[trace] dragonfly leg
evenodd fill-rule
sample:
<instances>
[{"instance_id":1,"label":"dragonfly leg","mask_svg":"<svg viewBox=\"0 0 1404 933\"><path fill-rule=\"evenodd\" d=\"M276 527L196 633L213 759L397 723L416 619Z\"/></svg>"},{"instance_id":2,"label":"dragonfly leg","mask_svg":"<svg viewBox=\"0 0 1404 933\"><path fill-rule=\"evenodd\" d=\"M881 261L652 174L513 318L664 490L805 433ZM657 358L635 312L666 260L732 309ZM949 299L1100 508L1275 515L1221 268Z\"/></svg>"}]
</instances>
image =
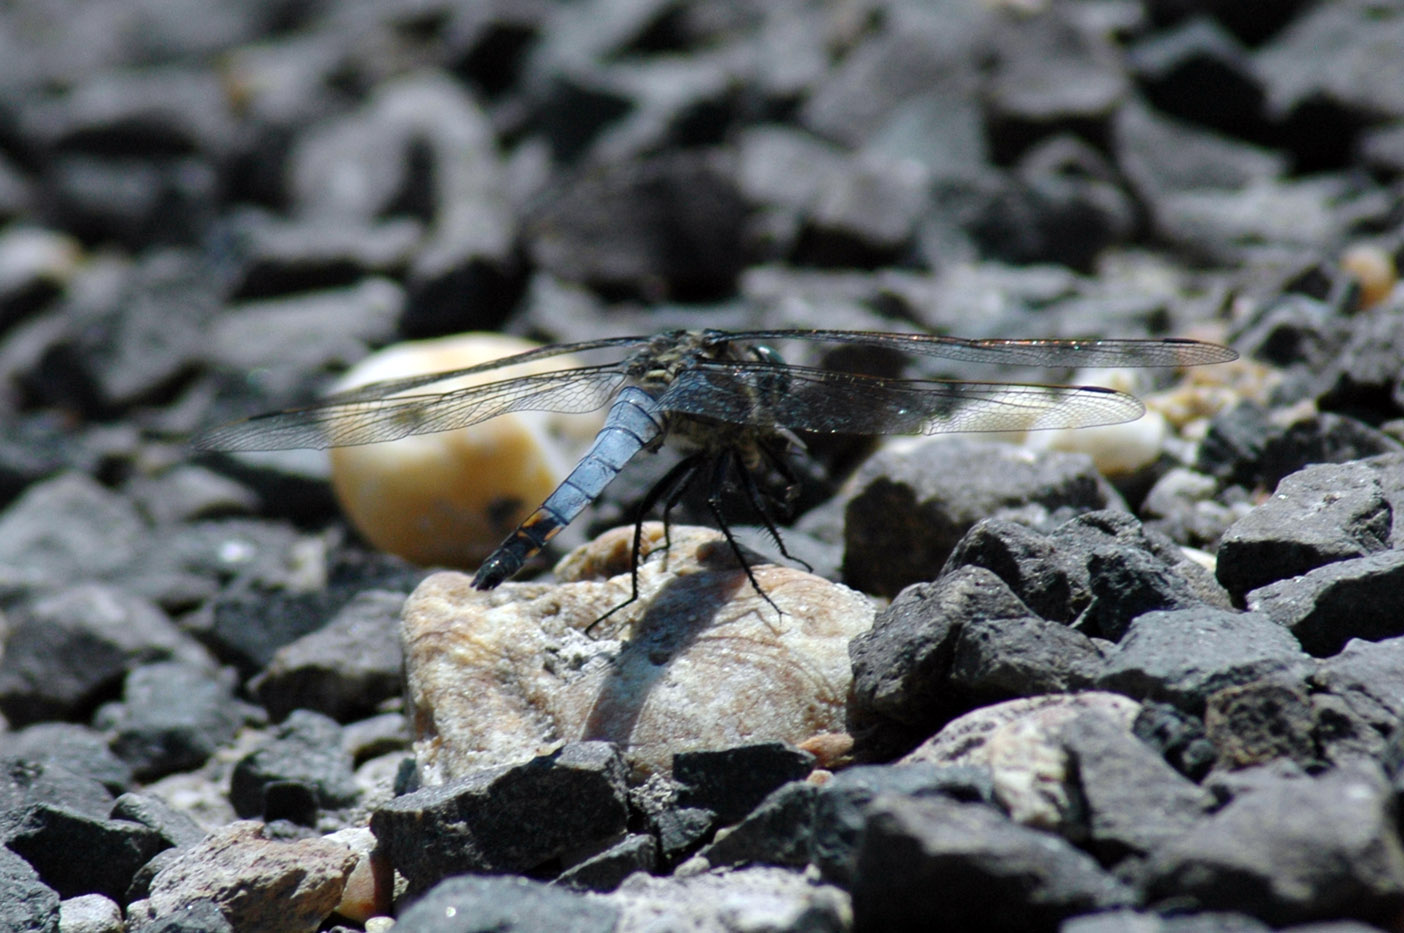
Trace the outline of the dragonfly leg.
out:
<instances>
[{"instance_id":1,"label":"dragonfly leg","mask_svg":"<svg viewBox=\"0 0 1404 933\"><path fill-rule=\"evenodd\" d=\"M746 472L734 450L730 450L712 460L712 469L706 501L714 520L721 531L734 556L744 571L752 587L779 616L785 615L760 585L739 544L732 533L721 508L721 498L728 470L733 467Z\"/></svg>"},{"instance_id":2,"label":"dragonfly leg","mask_svg":"<svg viewBox=\"0 0 1404 933\"><path fill-rule=\"evenodd\" d=\"M635 537L643 520L643 516L649 514L661 499L663 503L663 551L673 550L673 510L696 477L705 459L701 453L694 453L677 464L655 483L639 508L639 519L635 526Z\"/></svg>"},{"instance_id":3,"label":"dragonfly leg","mask_svg":"<svg viewBox=\"0 0 1404 933\"><path fill-rule=\"evenodd\" d=\"M631 552L630 570L631 574L631 593L630 597L593 621L585 630L585 634L592 637L595 629L605 620L623 608L639 599L639 583L638 570L641 558L642 538L642 525L647 516L662 499L664 506L664 513L665 553L670 546L668 515L687 487L694 479L703 462L702 454L694 454L674 465L648 492L635 510L634 531Z\"/></svg>"},{"instance_id":4,"label":"dragonfly leg","mask_svg":"<svg viewBox=\"0 0 1404 933\"><path fill-rule=\"evenodd\" d=\"M753 473L738 462L736 467L740 474L741 486L752 508L759 517L769 536L779 551L786 559L802 566L809 572L813 572L813 566L788 551L767 502L774 502L776 497L761 488ZM789 517L789 507L793 496L787 495L787 501L781 503L785 518ZM781 478L789 483L792 475L787 464ZM796 489L792 483L787 489Z\"/></svg>"},{"instance_id":5,"label":"dragonfly leg","mask_svg":"<svg viewBox=\"0 0 1404 933\"><path fill-rule=\"evenodd\" d=\"M795 472L789 459L766 443L758 443L757 447L766 460L786 484L783 497L770 496L771 500L781 499L783 510L780 515L783 521L788 522L794 517L793 510L800 493L802 481Z\"/></svg>"}]
</instances>

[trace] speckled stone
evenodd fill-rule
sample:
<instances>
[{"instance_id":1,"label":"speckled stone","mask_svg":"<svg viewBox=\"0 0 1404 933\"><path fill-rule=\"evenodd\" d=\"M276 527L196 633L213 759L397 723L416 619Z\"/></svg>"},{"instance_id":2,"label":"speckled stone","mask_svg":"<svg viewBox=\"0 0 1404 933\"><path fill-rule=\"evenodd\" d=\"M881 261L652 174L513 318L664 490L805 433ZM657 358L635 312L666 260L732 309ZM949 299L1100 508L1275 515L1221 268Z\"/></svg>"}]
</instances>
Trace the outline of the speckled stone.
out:
<instances>
[{"instance_id":1,"label":"speckled stone","mask_svg":"<svg viewBox=\"0 0 1404 933\"><path fill-rule=\"evenodd\" d=\"M1087 692L1073 695L1059 694L1017 699L977 709L948 723L941 731L903 758L901 763L928 762L940 765L972 765L990 770L995 796L1017 823L1055 830L1073 818L1077 808L1074 773L1060 738L1060 729L1085 712L1096 711L1123 726L1129 732L1141 705L1122 695L1105 692Z\"/></svg>"},{"instance_id":2,"label":"speckled stone","mask_svg":"<svg viewBox=\"0 0 1404 933\"><path fill-rule=\"evenodd\" d=\"M592 623L630 597L628 558L632 529L615 529L568 556L556 570L561 585L509 584L487 593L474 590L467 576L445 572L426 579L406 603L402 632L414 744L423 782L432 784L459 777L476 768L519 761L551 752L567 741L599 739L620 743L637 777L669 769L673 753L777 740L797 744L818 734L842 731L850 676L847 641L871 626L874 610L864 595L795 569L755 562L754 576L781 613L754 591L718 531L675 526L670 551L660 552L661 524L645 525L647 558L639 570L640 599L623 607L587 634Z\"/></svg>"},{"instance_id":3,"label":"speckled stone","mask_svg":"<svg viewBox=\"0 0 1404 933\"><path fill-rule=\"evenodd\" d=\"M262 823L241 820L216 830L197 845L180 853L153 878L148 900L131 904L128 915L147 921L178 914L195 900L212 900L237 930L261 930L267 933L312 933L337 906L359 856L350 846L328 839L275 840L265 836Z\"/></svg>"}]
</instances>

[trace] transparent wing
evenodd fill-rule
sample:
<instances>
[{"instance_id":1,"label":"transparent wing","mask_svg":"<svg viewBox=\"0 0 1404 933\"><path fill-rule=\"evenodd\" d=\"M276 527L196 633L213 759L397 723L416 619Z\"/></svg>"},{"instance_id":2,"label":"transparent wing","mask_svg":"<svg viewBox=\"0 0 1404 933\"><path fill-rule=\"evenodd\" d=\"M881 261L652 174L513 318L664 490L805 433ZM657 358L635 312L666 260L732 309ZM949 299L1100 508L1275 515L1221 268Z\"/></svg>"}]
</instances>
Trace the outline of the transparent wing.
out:
<instances>
[{"instance_id":1,"label":"transparent wing","mask_svg":"<svg viewBox=\"0 0 1404 933\"><path fill-rule=\"evenodd\" d=\"M1236 359L1238 354L1230 348L1207 342L1175 338L1151 339L969 339L946 336L834 330L772 330L729 334L732 340L744 342L787 339L860 344L888 348L901 352L985 364L1054 367L1182 367L1226 362Z\"/></svg>"},{"instance_id":2,"label":"transparent wing","mask_svg":"<svg viewBox=\"0 0 1404 933\"><path fill-rule=\"evenodd\" d=\"M380 399L443 382L568 354L573 354L608 348L627 348L644 344L655 338L632 336L545 346L460 369L415 375L398 379L379 381L324 397L318 405L325 405L371 399Z\"/></svg>"},{"instance_id":3,"label":"transparent wing","mask_svg":"<svg viewBox=\"0 0 1404 933\"><path fill-rule=\"evenodd\" d=\"M1144 405L1133 396L1100 387L889 379L800 367L758 363L703 363L680 374L658 401L662 409L737 423L823 433L882 434L926 434L1090 427L1134 420L1144 414Z\"/></svg>"},{"instance_id":4,"label":"transparent wing","mask_svg":"<svg viewBox=\"0 0 1404 933\"><path fill-rule=\"evenodd\" d=\"M359 389L307 407L261 415L217 427L197 436L192 444L198 449L236 451L340 447L375 443L465 427L512 411L541 410L580 414L602 408L622 386L626 377L619 363L525 376L441 393L385 396L386 387L400 391L407 382L414 387L414 379L393 381Z\"/></svg>"}]
</instances>

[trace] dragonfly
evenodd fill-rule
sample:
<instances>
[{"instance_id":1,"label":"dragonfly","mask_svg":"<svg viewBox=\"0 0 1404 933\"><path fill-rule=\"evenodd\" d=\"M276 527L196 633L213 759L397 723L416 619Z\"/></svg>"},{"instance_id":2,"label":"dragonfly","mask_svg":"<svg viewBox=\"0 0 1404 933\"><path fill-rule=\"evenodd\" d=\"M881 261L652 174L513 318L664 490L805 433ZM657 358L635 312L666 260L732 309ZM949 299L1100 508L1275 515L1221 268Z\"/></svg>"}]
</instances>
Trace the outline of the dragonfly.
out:
<instances>
[{"instance_id":1,"label":"dragonfly","mask_svg":"<svg viewBox=\"0 0 1404 933\"><path fill-rule=\"evenodd\" d=\"M304 407L258 415L208 430L192 441L197 449L232 452L362 445L466 427L517 410L587 413L610 407L590 448L553 492L481 563L472 585L485 591L511 578L593 502L636 455L675 441L685 453L641 500L635 523L632 602L638 598L638 565L643 518L661 504L664 520L693 482L707 482L707 507L755 590L767 600L721 513L722 490L737 482L779 550L788 557L775 521L798 484L788 456L802 444L797 433L919 434L1080 428L1133 421L1145 413L1144 404L1132 395L1104 387L893 378L788 364L770 344L776 341L804 341L882 348L906 354L973 363L1025 367L1184 367L1232 361L1238 354L1226 346L1189 339L969 339L940 335L815 329L731 332L705 328L544 346L470 367L379 382L335 394ZM608 350L623 358L597 365L579 366L436 391L435 385L554 357ZM756 477L771 470L787 484L784 497L762 486Z\"/></svg>"}]
</instances>

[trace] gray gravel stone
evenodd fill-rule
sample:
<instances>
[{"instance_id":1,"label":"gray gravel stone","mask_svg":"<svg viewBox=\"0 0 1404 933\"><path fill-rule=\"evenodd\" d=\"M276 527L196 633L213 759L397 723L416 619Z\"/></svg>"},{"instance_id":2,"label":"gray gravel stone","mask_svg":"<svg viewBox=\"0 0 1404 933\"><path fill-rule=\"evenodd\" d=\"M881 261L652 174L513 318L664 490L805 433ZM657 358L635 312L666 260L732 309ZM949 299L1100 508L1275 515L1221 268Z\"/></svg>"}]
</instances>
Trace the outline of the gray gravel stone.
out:
<instances>
[{"instance_id":1,"label":"gray gravel stone","mask_svg":"<svg viewBox=\"0 0 1404 933\"><path fill-rule=\"evenodd\" d=\"M1219 764L1226 769L1238 769L1282 759L1294 761L1304 768L1319 768L1315 718L1311 700L1304 684L1290 684L1260 681L1219 690L1208 698L1205 714L1206 735L1218 750Z\"/></svg>"},{"instance_id":2,"label":"gray gravel stone","mask_svg":"<svg viewBox=\"0 0 1404 933\"><path fill-rule=\"evenodd\" d=\"M1104 122L1130 94L1130 80L1119 53L1113 48L1107 36L1083 27L1068 11L1049 11L1053 14L1021 20L1002 20L994 34L994 69L987 89L990 131L997 144L1031 135L1041 126Z\"/></svg>"},{"instance_id":3,"label":"gray gravel stone","mask_svg":"<svg viewBox=\"0 0 1404 933\"><path fill-rule=\"evenodd\" d=\"M201 353L219 307L219 296L203 258L190 251L158 250L146 254L122 277L122 281L89 309L76 302L69 312L82 322L71 345L73 375L91 388L98 411L118 409L158 398L201 358Z\"/></svg>"},{"instance_id":4,"label":"gray gravel stone","mask_svg":"<svg viewBox=\"0 0 1404 933\"><path fill-rule=\"evenodd\" d=\"M1333 770L1318 777L1270 781L1244 794L1151 856L1144 885L1150 903L1172 898L1177 904L1204 909L1239 909L1275 925L1304 920L1348 917L1381 923L1404 903L1404 857L1392 811L1393 795L1377 769L1368 765L1363 768Z\"/></svg>"},{"instance_id":5,"label":"gray gravel stone","mask_svg":"<svg viewBox=\"0 0 1404 933\"><path fill-rule=\"evenodd\" d=\"M1112 510L1086 512L1044 534L1019 523L994 519L980 521L959 541L944 570L970 565L985 567L997 574L1035 613L1047 619L1076 625L1087 635L1119 640L1132 618L1155 609L1185 608L1206 603L1228 608L1228 596L1204 569L1188 559L1180 548L1158 532L1146 528L1128 513Z\"/></svg>"},{"instance_id":6,"label":"gray gravel stone","mask_svg":"<svg viewBox=\"0 0 1404 933\"><path fill-rule=\"evenodd\" d=\"M1194 714L1202 710L1209 695L1223 688L1268 678L1294 683L1303 681L1315 668L1292 634L1262 615L1205 608L1144 614L1133 622L1124 639L1110 651L1098 682L1099 687L1137 698L1167 702Z\"/></svg>"},{"instance_id":7,"label":"gray gravel stone","mask_svg":"<svg viewBox=\"0 0 1404 933\"><path fill-rule=\"evenodd\" d=\"M672 777L678 783L677 802L682 807L704 808L712 811L723 824L740 820L773 791L790 782L804 779L815 767L815 757L808 752L781 742L768 742L710 751L685 752L674 755Z\"/></svg>"},{"instance_id":8,"label":"gray gravel stone","mask_svg":"<svg viewBox=\"0 0 1404 933\"><path fill-rule=\"evenodd\" d=\"M208 654L152 603L116 587L100 583L83 583L20 607L0 661L0 709L14 725L83 714L115 692L124 675L147 662L177 658L193 663L208 662Z\"/></svg>"},{"instance_id":9,"label":"gray gravel stone","mask_svg":"<svg viewBox=\"0 0 1404 933\"><path fill-rule=\"evenodd\" d=\"M31 811L41 805L49 805L73 813L99 819L107 817L113 801L112 794L94 778L72 772L56 763L5 757L0 759L0 842L26 825Z\"/></svg>"},{"instance_id":10,"label":"gray gravel stone","mask_svg":"<svg viewBox=\"0 0 1404 933\"><path fill-rule=\"evenodd\" d=\"M1384 63L1369 54L1375 43L1387 45L1404 41L1404 19L1396 15L1375 17L1368 14L1368 5L1348 2L1309 10L1286 27L1256 54L1253 68L1265 85L1270 112L1282 119L1295 110L1309 108L1314 101L1328 101L1330 110L1361 116L1386 114L1396 120L1404 117L1404 90L1399 83L1400 73L1397 63ZM1358 77L1348 78L1341 72L1322 73L1307 66L1308 56L1329 55L1345 72L1358 73Z\"/></svg>"},{"instance_id":11,"label":"gray gravel stone","mask_svg":"<svg viewBox=\"0 0 1404 933\"><path fill-rule=\"evenodd\" d=\"M4 847L0 847L0 924L16 933L58 933L60 898L57 892L42 882L36 872L23 858Z\"/></svg>"},{"instance_id":12,"label":"gray gravel stone","mask_svg":"<svg viewBox=\"0 0 1404 933\"><path fill-rule=\"evenodd\" d=\"M125 498L111 492L84 474L69 471L30 487L0 515L0 571L12 579L58 582L89 579L119 572L133 560L146 533L146 526L134 506Z\"/></svg>"},{"instance_id":13,"label":"gray gravel stone","mask_svg":"<svg viewBox=\"0 0 1404 933\"><path fill-rule=\"evenodd\" d=\"M997 810L978 803L881 797L870 806L858 853L852 886L855 931L871 931L949 923L954 928L1021 931L1053 928L1060 920L1086 911L1128 905L1134 897L1130 890L1106 872L1088 855L1055 835L1015 824Z\"/></svg>"},{"instance_id":14,"label":"gray gravel stone","mask_svg":"<svg viewBox=\"0 0 1404 933\"><path fill-rule=\"evenodd\" d=\"M4 752L5 757L59 766L70 772L100 781L112 794L121 793L132 782L132 772L129 766L113 753L105 737L94 729L74 723L48 722L33 725L5 737Z\"/></svg>"},{"instance_id":15,"label":"gray gravel stone","mask_svg":"<svg viewBox=\"0 0 1404 933\"><path fill-rule=\"evenodd\" d=\"M1246 593L1246 603L1249 610L1267 616L1291 631L1307 651L1318 656L1334 655L1351 639L1380 640L1404 634L1404 551L1388 550L1361 557L1336 561L1290 578L1278 580Z\"/></svg>"},{"instance_id":16,"label":"gray gravel stone","mask_svg":"<svg viewBox=\"0 0 1404 933\"><path fill-rule=\"evenodd\" d=\"M89 893L99 893L115 900L124 900L126 892L138 870L170 843L147 826L121 819L97 818L47 803L38 803L27 810L23 823L9 830L5 845L33 865L45 883L67 898Z\"/></svg>"},{"instance_id":17,"label":"gray gravel stone","mask_svg":"<svg viewBox=\"0 0 1404 933\"><path fill-rule=\"evenodd\" d=\"M405 599L402 593L368 590L357 595L321 628L278 649L269 665L250 682L250 687L273 719L281 719L297 708L310 709L345 722L370 714L379 704L400 692L402 656L396 625Z\"/></svg>"},{"instance_id":18,"label":"gray gravel stone","mask_svg":"<svg viewBox=\"0 0 1404 933\"><path fill-rule=\"evenodd\" d=\"M842 770L820 788L814 803L813 828L810 838L810 859L820 870L826 880L847 887L851 884L855 861L869 803L882 795L894 795L915 799L943 796L956 800L992 803L994 794L988 770L974 767L939 767L924 763L857 766Z\"/></svg>"},{"instance_id":19,"label":"gray gravel stone","mask_svg":"<svg viewBox=\"0 0 1404 933\"><path fill-rule=\"evenodd\" d=\"M1210 795L1174 770L1155 750L1128 734L1124 728L1098 713L1084 713L1061 729L1061 741L1071 760L1084 806L1090 847L1104 863L1113 863L1126 856L1149 854L1193 827L1214 804Z\"/></svg>"},{"instance_id":20,"label":"gray gravel stone","mask_svg":"<svg viewBox=\"0 0 1404 933\"><path fill-rule=\"evenodd\" d=\"M535 216L527 228L528 250L538 266L566 280L589 283L607 293L644 294L693 299L723 295L732 290L746 261L742 238L746 207L736 186L734 160L728 153L698 150L670 153L581 178Z\"/></svg>"},{"instance_id":21,"label":"gray gravel stone","mask_svg":"<svg viewBox=\"0 0 1404 933\"><path fill-rule=\"evenodd\" d=\"M885 28L866 38L844 60L841 66L826 74L798 114L801 124L822 136L855 146L864 143L896 117L900 105L929 94L958 98L973 91L974 76L969 66L983 49L991 20L985 10L958 3L945 2L923 6L907 5L894 7Z\"/></svg>"},{"instance_id":22,"label":"gray gravel stone","mask_svg":"<svg viewBox=\"0 0 1404 933\"><path fill-rule=\"evenodd\" d=\"M110 733L111 748L143 782L201 766L218 748L230 744L241 725L261 721L261 713L235 697L235 681L232 670L216 670L211 666L172 661L142 665L129 672L124 680L122 701L103 706L94 717L94 724Z\"/></svg>"},{"instance_id":23,"label":"gray gravel stone","mask_svg":"<svg viewBox=\"0 0 1404 933\"><path fill-rule=\"evenodd\" d=\"M1273 497L1228 529L1220 544L1217 568L1218 579L1237 599L1269 583L1305 573L1329 563L1365 556L1389 547L1394 511L1375 472L1362 464L1312 466L1282 480Z\"/></svg>"},{"instance_id":24,"label":"gray gravel stone","mask_svg":"<svg viewBox=\"0 0 1404 933\"><path fill-rule=\"evenodd\" d=\"M801 868L809 862L814 805L819 790L815 785L802 781L793 781L778 788L757 805L741 822L730 828L713 843L697 854L715 868L757 864L787 866Z\"/></svg>"},{"instance_id":25,"label":"gray gravel stone","mask_svg":"<svg viewBox=\"0 0 1404 933\"><path fill-rule=\"evenodd\" d=\"M295 784L306 788L315 807L333 809L350 805L359 797L360 791L354 779L351 757L341 746L341 729L332 719L308 710L298 710L274 729L270 737L236 764L231 777L230 801L241 816L263 816L269 803L270 789L280 785Z\"/></svg>"},{"instance_id":26,"label":"gray gravel stone","mask_svg":"<svg viewBox=\"0 0 1404 933\"><path fill-rule=\"evenodd\" d=\"M963 627L955 643L950 672L950 685L965 692L972 698L999 700L1044 693L1073 692L1090 687L1101 669L1102 651L1091 638L1063 624L1030 616L1018 619L973 619Z\"/></svg>"},{"instance_id":27,"label":"gray gravel stone","mask_svg":"<svg viewBox=\"0 0 1404 933\"><path fill-rule=\"evenodd\" d=\"M112 818L138 823L151 829L173 847L188 847L196 844L204 837L205 832L188 813L176 809L160 797L147 793L128 793L120 796L113 804L111 814Z\"/></svg>"},{"instance_id":28,"label":"gray gravel stone","mask_svg":"<svg viewBox=\"0 0 1404 933\"><path fill-rule=\"evenodd\" d=\"M601 852L572 866L555 879L554 884L576 891L588 891L607 892L616 889L624 879L637 872L652 873L659 865L659 846L653 835L646 833L633 833Z\"/></svg>"},{"instance_id":29,"label":"gray gravel stone","mask_svg":"<svg viewBox=\"0 0 1404 933\"><path fill-rule=\"evenodd\" d=\"M1263 92L1243 43L1214 16L1190 16L1157 34L1149 35L1129 48L1128 64L1147 99L1161 112L1176 114L1233 135L1251 137L1260 135L1264 129ZM1204 87L1214 87L1216 94L1203 94Z\"/></svg>"},{"instance_id":30,"label":"gray gravel stone","mask_svg":"<svg viewBox=\"0 0 1404 933\"><path fill-rule=\"evenodd\" d=\"M611 906L575 893L525 878L464 875L446 879L427 891L397 918L396 926L424 933L523 933L547 929L564 933L613 933L618 922L618 911Z\"/></svg>"},{"instance_id":31,"label":"gray gravel stone","mask_svg":"<svg viewBox=\"0 0 1404 933\"><path fill-rule=\"evenodd\" d=\"M723 872L657 877L638 874L602 900L620 910L618 933L642 933L648 929L693 930L727 929L747 933L842 933L852 927L852 913L846 893L832 886L814 883L799 872L765 865Z\"/></svg>"},{"instance_id":32,"label":"gray gravel stone","mask_svg":"<svg viewBox=\"0 0 1404 933\"><path fill-rule=\"evenodd\" d=\"M856 724L861 728L894 721L918 739L955 710L946 692L955 646L965 625L977 619L1003 620L1029 618L1030 610L991 571L969 566L946 575L936 582L908 587L876 618L872 629L850 641L849 650L854 672L852 709Z\"/></svg>"},{"instance_id":33,"label":"gray gravel stone","mask_svg":"<svg viewBox=\"0 0 1404 933\"><path fill-rule=\"evenodd\" d=\"M86 894L66 899L60 902L59 933L126 933L121 908L117 902L100 894Z\"/></svg>"},{"instance_id":34,"label":"gray gravel stone","mask_svg":"<svg viewBox=\"0 0 1404 933\"><path fill-rule=\"evenodd\" d=\"M1261 921L1243 914L1207 911L1190 914L1165 916L1154 912L1120 909L1076 917L1065 921L1059 928L1059 933L1268 933L1272 928ZM1338 930L1332 925L1315 933L1366 933L1366 931L1352 931L1348 927ZM1292 927L1294 933L1308 933L1309 927Z\"/></svg>"},{"instance_id":35,"label":"gray gravel stone","mask_svg":"<svg viewBox=\"0 0 1404 933\"><path fill-rule=\"evenodd\" d=\"M861 590L891 596L911 583L934 579L962 537L980 519L1012 512L1035 523L1049 524L1055 513L1067 518L1075 513L1108 508L1121 500L1083 454L1053 453L1032 457L1004 445L959 439L931 441L901 453L881 453L867 461L851 484L856 491L846 509L844 580Z\"/></svg>"},{"instance_id":36,"label":"gray gravel stone","mask_svg":"<svg viewBox=\"0 0 1404 933\"><path fill-rule=\"evenodd\" d=\"M425 788L394 799L374 811L370 825L391 863L406 878L412 891L424 891L450 875L466 872L528 871L567 851L615 837L625 829L626 805L623 761L617 749L603 742L569 744L557 753L520 765L486 769L451 783Z\"/></svg>"},{"instance_id":37,"label":"gray gravel stone","mask_svg":"<svg viewBox=\"0 0 1404 933\"><path fill-rule=\"evenodd\" d=\"M1375 642L1352 640L1338 654L1320 661L1310 680L1313 687L1341 699L1351 711L1372 729L1382 735L1392 732L1404 718L1404 638L1393 638Z\"/></svg>"}]
</instances>

